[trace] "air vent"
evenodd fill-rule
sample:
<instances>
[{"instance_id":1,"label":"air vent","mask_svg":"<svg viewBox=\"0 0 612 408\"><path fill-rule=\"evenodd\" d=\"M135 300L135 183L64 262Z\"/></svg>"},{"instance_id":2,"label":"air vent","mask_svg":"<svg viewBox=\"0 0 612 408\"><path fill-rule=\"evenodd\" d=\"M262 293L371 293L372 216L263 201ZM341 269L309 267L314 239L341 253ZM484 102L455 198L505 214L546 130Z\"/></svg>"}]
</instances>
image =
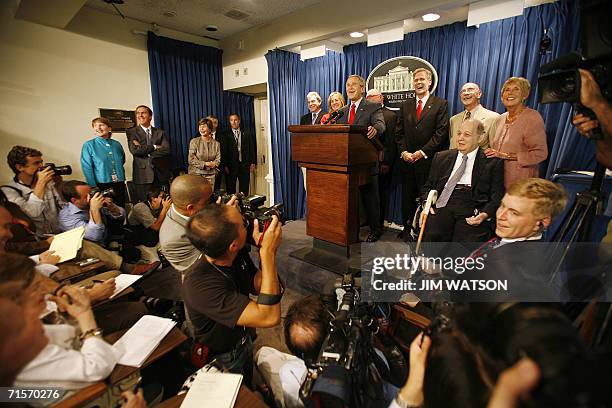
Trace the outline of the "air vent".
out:
<instances>
[{"instance_id":1,"label":"air vent","mask_svg":"<svg viewBox=\"0 0 612 408\"><path fill-rule=\"evenodd\" d=\"M249 17L249 15L238 10L234 9L233 9L231 10L230 10L224 14L227 17L237 20L243 20L248 17Z\"/></svg>"}]
</instances>

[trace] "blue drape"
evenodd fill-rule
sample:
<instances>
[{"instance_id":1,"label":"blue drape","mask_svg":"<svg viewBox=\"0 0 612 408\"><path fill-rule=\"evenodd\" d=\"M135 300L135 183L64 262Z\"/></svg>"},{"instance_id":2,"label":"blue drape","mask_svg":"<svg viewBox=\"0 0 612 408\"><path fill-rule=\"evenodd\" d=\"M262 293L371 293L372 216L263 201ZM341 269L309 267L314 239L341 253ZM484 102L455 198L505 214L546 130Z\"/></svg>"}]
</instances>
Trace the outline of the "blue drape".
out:
<instances>
[{"instance_id":1,"label":"blue drape","mask_svg":"<svg viewBox=\"0 0 612 408\"><path fill-rule=\"evenodd\" d=\"M164 129L170 138L173 167L187 169L187 156L189 141L197 132L197 123L199 119L211 113L219 115L222 111L222 51L216 48L193 44L159 36L149 31L148 36L148 55L151 87L155 125Z\"/></svg>"},{"instance_id":2,"label":"blue drape","mask_svg":"<svg viewBox=\"0 0 612 408\"><path fill-rule=\"evenodd\" d=\"M480 25L479 28L467 26L462 22L407 34L402 41L370 47L363 43L347 46L342 54L328 52L326 56L302 62L288 52L277 50L269 52L267 56L269 71L269 84L270 94L282 98L282 104L274 104L271 97L272 139L273 151L276 143L282 143L288 150L289 135L286 129L287 124L298 123L299 116L306 111L305 95L310 90L318 91L325 101L330 91L337 90L344 92L344 82L347 76L354 73L365 77L380 63L390 58L406 55L419 57L429 61L438 70L439 82L435 94L448 100L450 116L462 110L459 94L460 87L467 81L480 83L483 93L482 103L485 107L501 112L505 111L500 99L501 85L510 76L523 76L530 80L533 88L527 104L539 111L545 120L550 153L548 161L543 166L542 175L550 176L555 168L594 169L594 146L579 135L571 124L572 110L569 104L537 105L537 75L539 66L573 50L578 50L579 5L577 1L564 1L525 9L523 15ZM301 192L300 179L287 171L278 173L275 168L275 190L277 199L287 201L287 195ZM399 174L395 174L387 217L397 222L401 221ZM553 46L547 55L539 55L539 42L546 27L553 40ZM298 218L303 215L303 205L293 207L296 212L288 212L289 218ZM286 169L294 168L286 162L290 157L287 149L278 166ZM292 70L286 70L277 64L286 64L291 60ZM285 80L296 85L289 87ZM285 119L281 124L279 117Z\"/></svg>"},{"instance_id":3,"label":"blue drape","mask_svg":"<svg viewBox=\"0 0 612 408\"><path fill-rule=\"evenodd\" d=\"M254 104L254 97L239 92L223 91L223 111L221 116L219 116L219 126L221 131L229 131L229 115L235 113L239 115L241 119L241 127L249 132L252 139L253 145L256 145L256 136Z\"/></svg>"},{"instance_id":4,"label":"blue drape","mask_svg":"<svg viewBox=\"0 0 612 408\"><path fill-rule=\"evenodd\" d=\"M300 60L299 55L282 51L271 51L266 54L268 66L269 99L271 124L270 128L274 181L274 203L283 202L287 219L300 218L305 212L305 197L301 179L301 174L296 163L291 160L290 134L286 128L291 124L297 124L303 111L305 94L304 90L305 66Z\"/></svg>"}]
</instances>

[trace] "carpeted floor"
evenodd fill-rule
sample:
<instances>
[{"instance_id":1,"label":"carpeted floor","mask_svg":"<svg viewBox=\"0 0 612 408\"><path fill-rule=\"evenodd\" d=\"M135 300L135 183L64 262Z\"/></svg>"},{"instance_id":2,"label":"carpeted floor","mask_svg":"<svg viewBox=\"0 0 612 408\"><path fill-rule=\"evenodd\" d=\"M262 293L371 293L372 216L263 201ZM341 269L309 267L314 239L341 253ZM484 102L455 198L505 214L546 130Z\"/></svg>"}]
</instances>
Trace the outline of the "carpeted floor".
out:
<instances>
[{"instance_id":1,"label":"carpeted floor","mask_svg":"<svg viewBox=\"0 0 612 408\"><path fill-rule=\"evenodd\" d=\"M282 242L277 254L277 266L278 272L287 289L281 302L282 320L281 324L274 328L257 330L258 337L255 342L255 352L262 346L269 346L288 353L284 342L283 325L285 315L290 305L302 296L312 293L321 293L324 286L335 280L339 275L289 256L294 251L312 244L312 237L306 235L306 222L301 220L287 222L283 227L282 234ZM392 230L385 230L379 242L401 242L396 236L398 231ZM369 228L361 228L360 238L365 239ZM351 248L352 253L359 251L360 244L355 244Z\"/></svg>"}]
</instances>

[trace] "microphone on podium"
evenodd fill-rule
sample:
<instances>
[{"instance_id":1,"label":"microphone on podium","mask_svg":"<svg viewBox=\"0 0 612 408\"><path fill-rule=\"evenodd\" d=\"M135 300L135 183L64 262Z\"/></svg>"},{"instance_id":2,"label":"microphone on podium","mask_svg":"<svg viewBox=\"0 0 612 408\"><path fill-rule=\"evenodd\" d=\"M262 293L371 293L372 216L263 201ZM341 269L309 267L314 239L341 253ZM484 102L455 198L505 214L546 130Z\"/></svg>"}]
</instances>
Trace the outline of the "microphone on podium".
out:
<instances>
[{"instance_id":1,"label":"microphone on podium","mask_svg":"<svg viewBox=\"0 0 612 408\"><path fill-rule=\"evenodd\" d=\"M335 111L333 112L332 112L325 122L322 124L327 124L332 123L333 120L334 124L337 117L338 117L339 111Z\"/></svg>"}]
</instances>

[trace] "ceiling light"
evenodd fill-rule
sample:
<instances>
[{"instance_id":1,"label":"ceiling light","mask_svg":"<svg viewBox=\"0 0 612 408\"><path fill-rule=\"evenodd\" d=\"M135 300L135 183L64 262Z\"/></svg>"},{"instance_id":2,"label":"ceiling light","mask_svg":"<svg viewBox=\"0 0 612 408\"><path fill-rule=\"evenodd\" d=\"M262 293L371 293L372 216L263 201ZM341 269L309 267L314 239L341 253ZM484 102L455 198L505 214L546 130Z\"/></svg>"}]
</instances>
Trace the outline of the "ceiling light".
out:
<instances>
[{"instance_id":1,"label":"ceiling light","mask_svg":"<svg viewBox=\"0 0 612 408\"><path fill-rule=\"evenodd\" d=\"M430 22L438 20L440 17L440 15L433 13L429 13L422 16L423 21Z\"/></svg>"},{"instance_id":2,"label":"ceiling light","mask_svg":"<svg viewBox=\"0 0 612 408\"><path fill-rule=\"evenodd\" d=\"M351 32L349 35L354 38L360 38L364 36L364 33L360 32Z\"/></svg>"},{"instance_id":3,"label":"ceiling light","mask_svg":"<svg viewBox=\"0 0 612 408\"><path fill-rule=\"evenodd\" d=\"M215 25L209 25L205 26L205 29L210 32L214 32L218 31L218 27Z\"/></svg>"}]
</instances>

